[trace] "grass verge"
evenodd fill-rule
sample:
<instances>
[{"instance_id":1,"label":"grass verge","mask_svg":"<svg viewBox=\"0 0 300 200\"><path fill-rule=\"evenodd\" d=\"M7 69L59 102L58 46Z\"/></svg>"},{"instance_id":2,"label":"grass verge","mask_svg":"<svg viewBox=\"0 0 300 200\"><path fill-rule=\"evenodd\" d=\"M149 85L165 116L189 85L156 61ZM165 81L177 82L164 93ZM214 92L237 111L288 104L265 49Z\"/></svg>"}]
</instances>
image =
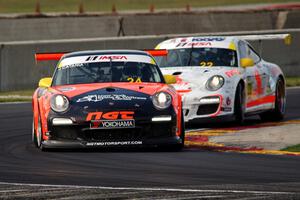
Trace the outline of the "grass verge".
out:
<instances>
[{"instance_id":1,"label":"grass verge","mask_svg":"<svg viewBox=\"0 0 300 200\"><path fill-rule=\"evenodd\" d=\"M286 85L287 87L291 87L300 86L300 77L286 77Z\"/></svg>"},{"instance_id":2,"label":"grass verge","mask_svg":"<svg viewBox=\"0 0 300 200\"><path fill-rule=\"evenodd\" d=\"M16 91L4 92L0 92L0 103L7 102L30 102L33 94L34 90L22 90L20 91Z\"/></svg>"},{"instance_id":3,"label":"grass verge","mask_svg":"<svg viewBox=\"0 0 300 200\"><path fill-rule=\"evenodd\" d=\"M284 151L297 152L300 152L300 144L292 146L282 149L280 150Z\"/></svg>"},{"instance_id":4,"label":"grass verge","mask_svg":"<svg viewBox=\"0 0 300 200\"><path fill-rule=\"evenodd\" d=\"M42 13L53 12L78 12L80 2L83 2L85 12L110 12L114 4L116 7L117 11L121 10L149 10L150 5L154 5L155 9L183 8L188 4L192 7L224 6L233 5L255 4L260 3L278 3L295 2L295 0L229 0L212 0L208 1L192 0L112 0L110 1L104 0L44 0L39 0ZM34 13L37 0L0 0L0 13Z\"/></svg>"}]
</instances>

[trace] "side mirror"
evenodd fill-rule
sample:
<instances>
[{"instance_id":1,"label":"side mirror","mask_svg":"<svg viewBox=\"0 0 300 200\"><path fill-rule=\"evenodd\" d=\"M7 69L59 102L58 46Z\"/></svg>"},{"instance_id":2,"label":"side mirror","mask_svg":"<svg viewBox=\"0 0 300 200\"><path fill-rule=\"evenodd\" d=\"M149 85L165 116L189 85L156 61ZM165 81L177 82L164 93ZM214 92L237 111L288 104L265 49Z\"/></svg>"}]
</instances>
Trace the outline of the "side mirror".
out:
<instances>
[{"instance_id":1,"label":"side mirror","mask_svg":"<svg viewBox=\"0 0 300 200\"><path fill-rule=\"evenodd\" d=\"M251 58L242 58L241 61L241 67L245 68L248 67L254 66L254 60Z\"/></svg>"},{"instance_id":2,"label":"side mirror","mask_svg":"<svg viewBox=\"0 0 300 200\"><path fill-rule=\"evenodd\" d=\"M50 87L52 82L52 78L50 77L45 77L47 78L42 78L39 82L38 86L41 87L45 87L46 88Z\"/></svg>"},{"instance_id":3,"label":"side mirror","mask_svg":"<svg viewBox=\"0 0 300 200\"><path fill-rule=\"evenodd\" d=\"M175 76L171 75L164 75L165 82L168 84L175 84L177 81Z\"/></svg>"}]
</instances>

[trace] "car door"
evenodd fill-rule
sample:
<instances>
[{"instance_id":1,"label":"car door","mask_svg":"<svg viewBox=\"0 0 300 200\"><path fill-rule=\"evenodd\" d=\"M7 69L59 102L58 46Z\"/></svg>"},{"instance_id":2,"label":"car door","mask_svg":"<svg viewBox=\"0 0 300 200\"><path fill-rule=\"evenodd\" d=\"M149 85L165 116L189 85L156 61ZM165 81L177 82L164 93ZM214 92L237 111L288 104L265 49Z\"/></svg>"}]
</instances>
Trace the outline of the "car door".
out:
<instances>
[{"instance_id":1,"label":"car door","mask_svg":"<svg viewBox=\"0 0 300 200\"><path fill-rule=\"evenodd\" d=\"M266 96L267 92L268 91L266 91L269 86L268 81L269 83L269 72L267 67L263 65L263 61L261 58L251 45L248 44L249 52L249 57L253 59L255 64L255 72L254 72L256 83L256 93L259 99L263 99Z\"/></svg>"},{"instance_id":2,"label":"car door","mask_svg":"<svg viewBox=\"0 0 300 200\"><path fill-rule=\"evenodd\" d=\"M245 74L244 78L246 79L246 85L247 83L246 90L246 112L255 111L260 109L260 100L264 95L264 89L267 81L266 72L265 72L261 62L261 58L259 56L253 49L249 44L244 41L240 40L238 44L240 59L243 58L252 58L254 62L254 66L245 68Z\"/></svg>"}]
</instances>

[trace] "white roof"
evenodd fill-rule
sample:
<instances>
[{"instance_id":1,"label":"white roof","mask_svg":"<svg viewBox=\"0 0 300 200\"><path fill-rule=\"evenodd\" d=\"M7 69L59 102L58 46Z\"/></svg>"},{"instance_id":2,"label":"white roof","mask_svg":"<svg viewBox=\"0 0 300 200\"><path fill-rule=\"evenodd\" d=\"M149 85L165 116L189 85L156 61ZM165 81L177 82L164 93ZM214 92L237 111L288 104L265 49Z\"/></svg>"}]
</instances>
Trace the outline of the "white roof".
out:
<instances>
[{"instance_id":1,"label":"white roof","mask_svg":"<svg viewBox=\"0 0 300 200\"><path fill-rule=\"evenodd\" d=\"M156 49L171 49L190 48L206 48L204 47L211 48L218 48L233 49L234 47L234 37L212 36L207 36L203 37L185 37L170 39L162 42L156 46Z\"/></svg>"},{"instance_id":2,"label":"white roof","mask_svg":"<svg viewBox=\"0 0 300 200\"><path fill-rule=\"evenodd\" d=\"M139 62L143 63L154 64L155 62L152 57L148 56L148 55L128 54L108 54L106 55L87 55L79 56L69 57L62 59L58 66L58 68L71 67L81 66L82 64L87 63L107 62L111 62L109 61L116 62Z\"/></svg>"}]
</instances>

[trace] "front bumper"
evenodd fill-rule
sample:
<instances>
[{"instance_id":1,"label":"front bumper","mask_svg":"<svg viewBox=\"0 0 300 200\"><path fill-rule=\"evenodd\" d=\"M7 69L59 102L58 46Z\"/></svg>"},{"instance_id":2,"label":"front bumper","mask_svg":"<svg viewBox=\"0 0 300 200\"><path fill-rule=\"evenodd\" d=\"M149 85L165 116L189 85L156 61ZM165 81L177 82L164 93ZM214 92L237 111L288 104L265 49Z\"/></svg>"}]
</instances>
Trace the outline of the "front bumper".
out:
<instances>
[{"instance_id":1,"label":"front bumper","mask_svg":"<svg viewBox=\"0 0 300 200\"><path fill-rule=\"evenodd\" d=\"M177 145L182 144L182 140L177 136L171 136L173 137L158 138L142 140L138 141L139 140L133 141L96 141L92 142L75 140L54 140L50 139L50 140L43 141L43 147L49 149L57 149L64 148L62 149L75 148L92 148L123 147L151 147L160 146Z\"/></svg>"},{"instance_id":2,"label":"front bumper","mask_svg":"<svg viewBox=\"0 0 300 200\"><path fill-rule=\"evenodd\" d=\"M221 95L214 95L199 97L194 97L194 95L186 95L184 98L183 107L183 111L185 122L196 122L194 121L202 122L206 122L217 121L220 119L224 118L229 118L233 114L233 110L230 105L224 105L223 96Z\"/></svg>"},{"instance_id":3,"label":"front bumper","mask_svg":"<svg viewBox=\"0 0 300 200\"><path fill-rule=\"evenodd\" d=\"M119 128L93 129L89 126L91 122L85 122L69 125L51 125L48 134L48 140L43 141L43 146L46 148L82 148L105 147L132 146L145 146L168 145L173 145L180 144L183 142L180 137L176 135L177 131L177 124L176 117L173 116L171 121L162 121L140 120L136 121L136 126L133 128Z\"/></svg>"}]
</instances>

